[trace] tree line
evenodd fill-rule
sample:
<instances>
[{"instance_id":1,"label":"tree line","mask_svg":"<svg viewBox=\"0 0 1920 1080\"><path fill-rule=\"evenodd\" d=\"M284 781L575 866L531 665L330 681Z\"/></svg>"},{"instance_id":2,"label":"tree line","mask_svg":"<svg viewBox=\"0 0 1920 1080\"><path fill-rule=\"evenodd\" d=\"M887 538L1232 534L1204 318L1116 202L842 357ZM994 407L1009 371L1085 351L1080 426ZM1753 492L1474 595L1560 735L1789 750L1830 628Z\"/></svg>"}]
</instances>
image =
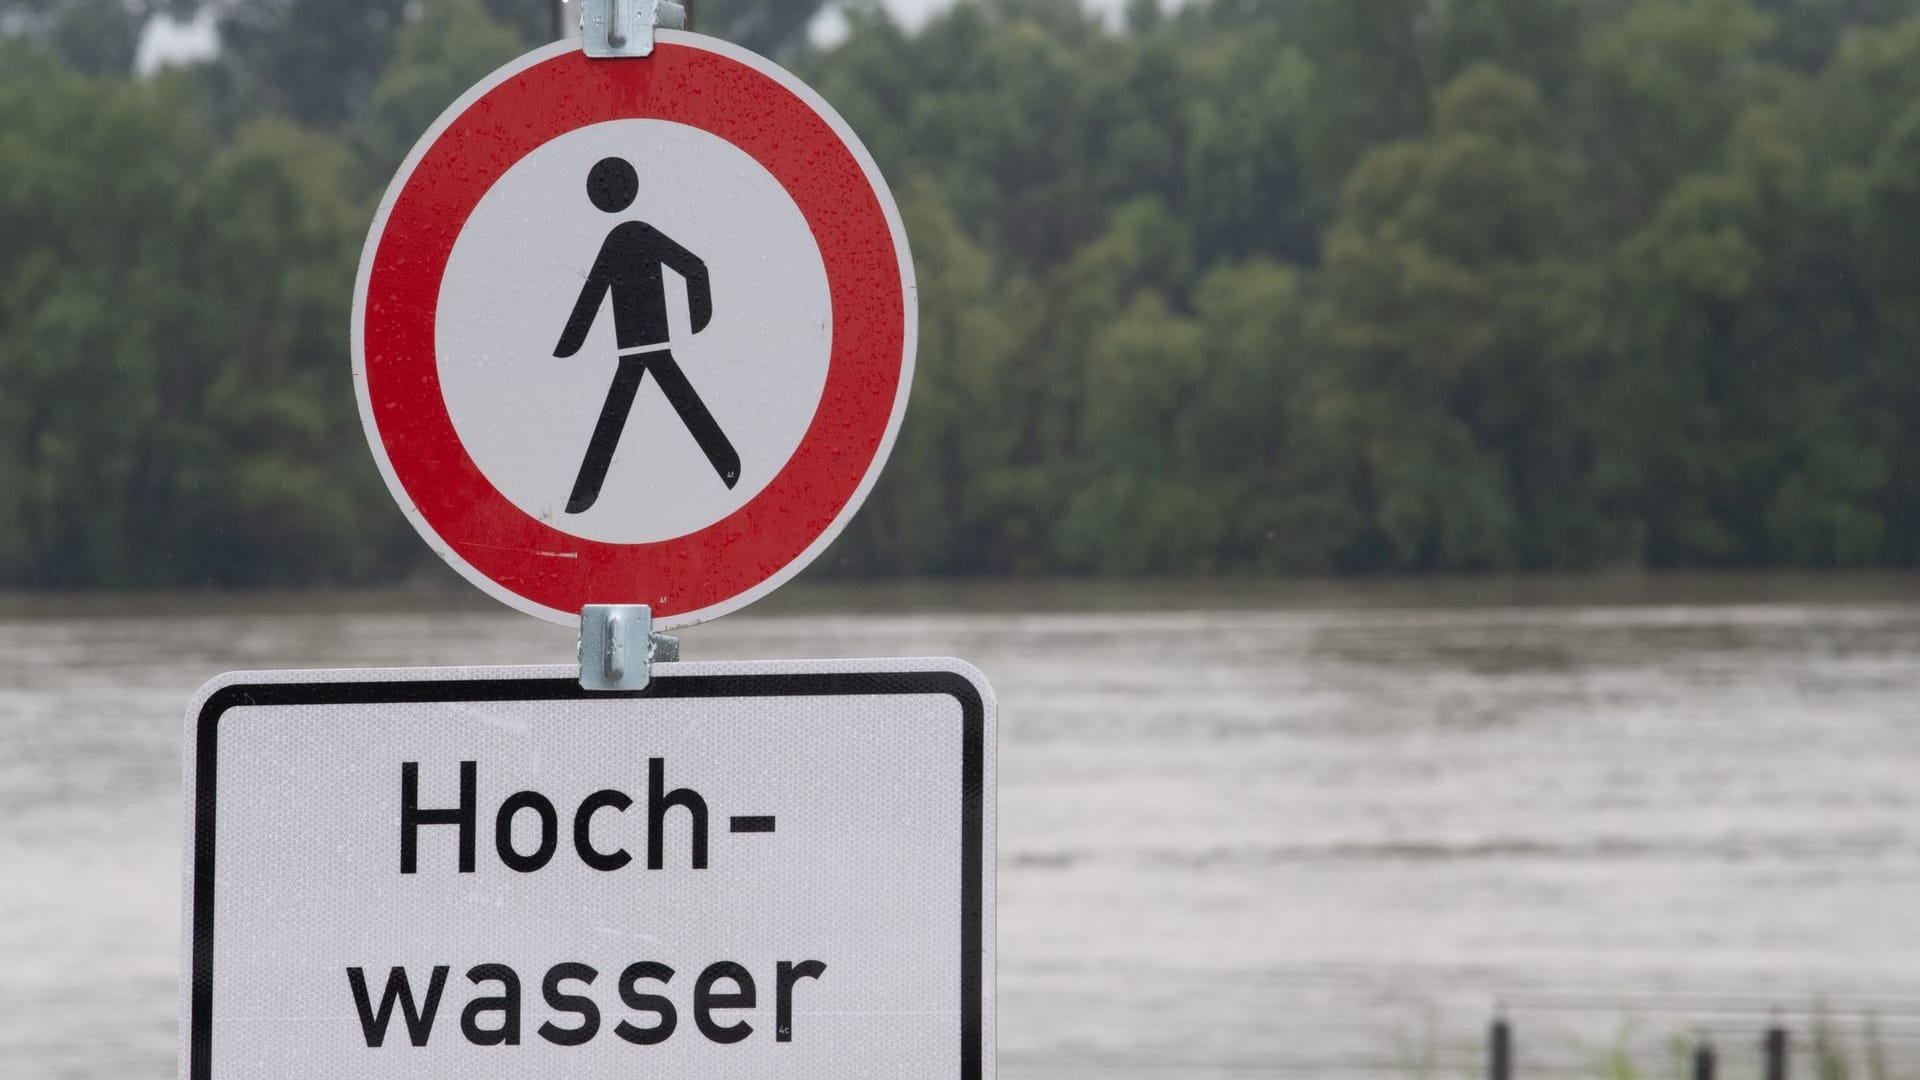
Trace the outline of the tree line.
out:
<instances>
[{"instance_id":1,"label":"tree line","mask_svg":"<svg viewBox=\"0 0 1920 1080\"><path fill-rule=\"evenodd\" d=\"M886 475L822 568L838 574L1303 574L1707 566L1910 566L1920 559L1920 17L1920 0L1198 0L1171 10L1136 0L1115 26L1068 0L966 0L912 32L870 3L844 3L845 38L817 47L805 35L821 3L704 0L700 27L783 59L840 109L873 152L903 205L921 289L921 341L913 402ZM547 6L530 0L0 0L0 487L0 584L112 587L387 581L431 560L384 493L360 434L345 348L354 265L380 190L416 136L466 85L547 35ZM129 72L145 20L211 10L223 45L210 61L140 77Z\"/></svg>"}]
</instances>

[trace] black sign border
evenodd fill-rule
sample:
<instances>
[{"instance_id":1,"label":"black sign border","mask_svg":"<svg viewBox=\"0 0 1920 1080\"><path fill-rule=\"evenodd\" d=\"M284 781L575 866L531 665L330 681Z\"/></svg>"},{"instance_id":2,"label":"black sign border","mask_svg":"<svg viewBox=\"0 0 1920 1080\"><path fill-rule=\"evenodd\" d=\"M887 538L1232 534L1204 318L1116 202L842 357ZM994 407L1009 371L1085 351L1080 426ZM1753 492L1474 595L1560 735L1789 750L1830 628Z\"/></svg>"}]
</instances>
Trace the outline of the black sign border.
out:
<instances>
[{"instance_id":1,"label":"black sign border","mask_svg":"<svg viewBox=\"0 0 1920 1080\"><path fill-rule=\"evenodd\" d=\"M702 675L659 675L642 691L588 691L569 678L501 678L262 683L239 683L216 690L203 704L196 719L190 1024L189 1029L189 1080L212 1080L212 1029L215 828L217 805L218 736L220 721L231 709L254 706L346 705L584 701L623 699L699 699L810 696L947 695L960 704L963 724L962 775L961 1080L982 1079L985 744L984 703L979 689L968 677L946 669L882 672L735 673Z\"/></svg>"}]
</instances>

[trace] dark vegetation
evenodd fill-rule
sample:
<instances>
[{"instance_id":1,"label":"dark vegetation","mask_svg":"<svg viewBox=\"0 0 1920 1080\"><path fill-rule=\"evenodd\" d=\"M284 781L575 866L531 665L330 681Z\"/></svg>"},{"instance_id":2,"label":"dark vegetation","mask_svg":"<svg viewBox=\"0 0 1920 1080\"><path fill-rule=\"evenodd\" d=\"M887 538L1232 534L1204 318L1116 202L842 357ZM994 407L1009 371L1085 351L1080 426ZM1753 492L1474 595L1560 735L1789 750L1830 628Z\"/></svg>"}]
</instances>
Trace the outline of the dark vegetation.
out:
<instances>
[{"instance_id":1,"label":"dark vegetation","mask_svg":"<svg viewBox=\"0 0 1920 1080\"><path fill-rule=\"evenodd\" d=\"M922 335L913 405L884 481L826 563L840 574L1309 574L1613 567L1915 565L1920 543L1920 0L1198 0L1172 14L1139 0L1116 30L1066 0L968 2L914 34L856 3L845 42L813 51L802 36L817 3L704 0L701 28L786 59L842 110L889 175L908 222L921 281ZM358 430L345 343L354 267L378 193L415 137L467 84L545 36L547 7L530 0L0 0L0 584L60 588L390 580L431 559L386 497ZM224 35L216 60L143 78L128 74L145 19L211 5Z\"/></svg>"}]
</instances>

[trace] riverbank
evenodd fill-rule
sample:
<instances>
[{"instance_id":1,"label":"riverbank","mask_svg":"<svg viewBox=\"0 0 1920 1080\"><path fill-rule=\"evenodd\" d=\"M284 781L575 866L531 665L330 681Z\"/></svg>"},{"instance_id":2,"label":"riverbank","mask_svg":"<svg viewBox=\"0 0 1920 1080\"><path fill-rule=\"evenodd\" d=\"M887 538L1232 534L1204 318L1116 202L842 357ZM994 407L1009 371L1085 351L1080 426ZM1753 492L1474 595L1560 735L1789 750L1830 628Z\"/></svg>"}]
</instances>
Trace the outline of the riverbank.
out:
<instances>
[{"instance_id":1,"label":"riverbank","mask_svg":"<svg viewBox=\"0 0 1920 1080\"><path fill-rule=\"evenodd\" d=\"M835 580L809 574L744 610L755 615L937 613L1312 610L1378 610L1440 608L1717 606L1763 604L1920 604L1920 571L1691 571L1687 572L1279 579L1107 579L1083 578ZM335 613L491 612L505 609L451 573L436 572L415 582L377 589L36 592L0 592L0 618Z\"/></svg>"}]
</instances>

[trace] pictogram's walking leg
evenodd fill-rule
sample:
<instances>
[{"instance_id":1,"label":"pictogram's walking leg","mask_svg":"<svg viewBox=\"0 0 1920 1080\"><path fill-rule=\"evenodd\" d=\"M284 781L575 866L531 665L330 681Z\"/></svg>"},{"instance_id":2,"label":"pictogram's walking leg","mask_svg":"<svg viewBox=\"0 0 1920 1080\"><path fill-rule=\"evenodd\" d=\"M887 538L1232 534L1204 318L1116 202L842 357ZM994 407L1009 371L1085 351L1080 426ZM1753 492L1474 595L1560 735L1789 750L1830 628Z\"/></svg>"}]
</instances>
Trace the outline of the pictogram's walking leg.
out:
<instances>
[{"instance_id":1,"label":"pictogram's walking leg","mask_svg":"<svg viewBox=\"0 0 1920 1080\"><path fill-rule=\"evenodd\" d=\"M565 511L570 514L583 513L596 502L647 367L647 357L638 356L621 358L584 457Z\"/></svg>"},{"instance_id":2,"label":"pictogram's walking leg","mask_svg":"<svg viewBox=\"0 0 1920 1080\"><path fill-rule=\"evenodd\" d=\"M730 489L736 485L742 468L739 455L669 352L663 351L621 358L566 506L570 515L590 510L598 498L645 374L651 369L659 386L724 484Z\"/></svg>"},{"instance_id":3,"label":"pictogram's walking leg","mask_svg":"<svg viewBox=\"0 0 1920 1080\"><path fill-rule=\"evenodd\" d=\"M661 351L647 356L647 363L662 390L727 488L732 489L740 478L741 462L738 453L712 416L669 352Z\"/></svg>"}]
</instances>

